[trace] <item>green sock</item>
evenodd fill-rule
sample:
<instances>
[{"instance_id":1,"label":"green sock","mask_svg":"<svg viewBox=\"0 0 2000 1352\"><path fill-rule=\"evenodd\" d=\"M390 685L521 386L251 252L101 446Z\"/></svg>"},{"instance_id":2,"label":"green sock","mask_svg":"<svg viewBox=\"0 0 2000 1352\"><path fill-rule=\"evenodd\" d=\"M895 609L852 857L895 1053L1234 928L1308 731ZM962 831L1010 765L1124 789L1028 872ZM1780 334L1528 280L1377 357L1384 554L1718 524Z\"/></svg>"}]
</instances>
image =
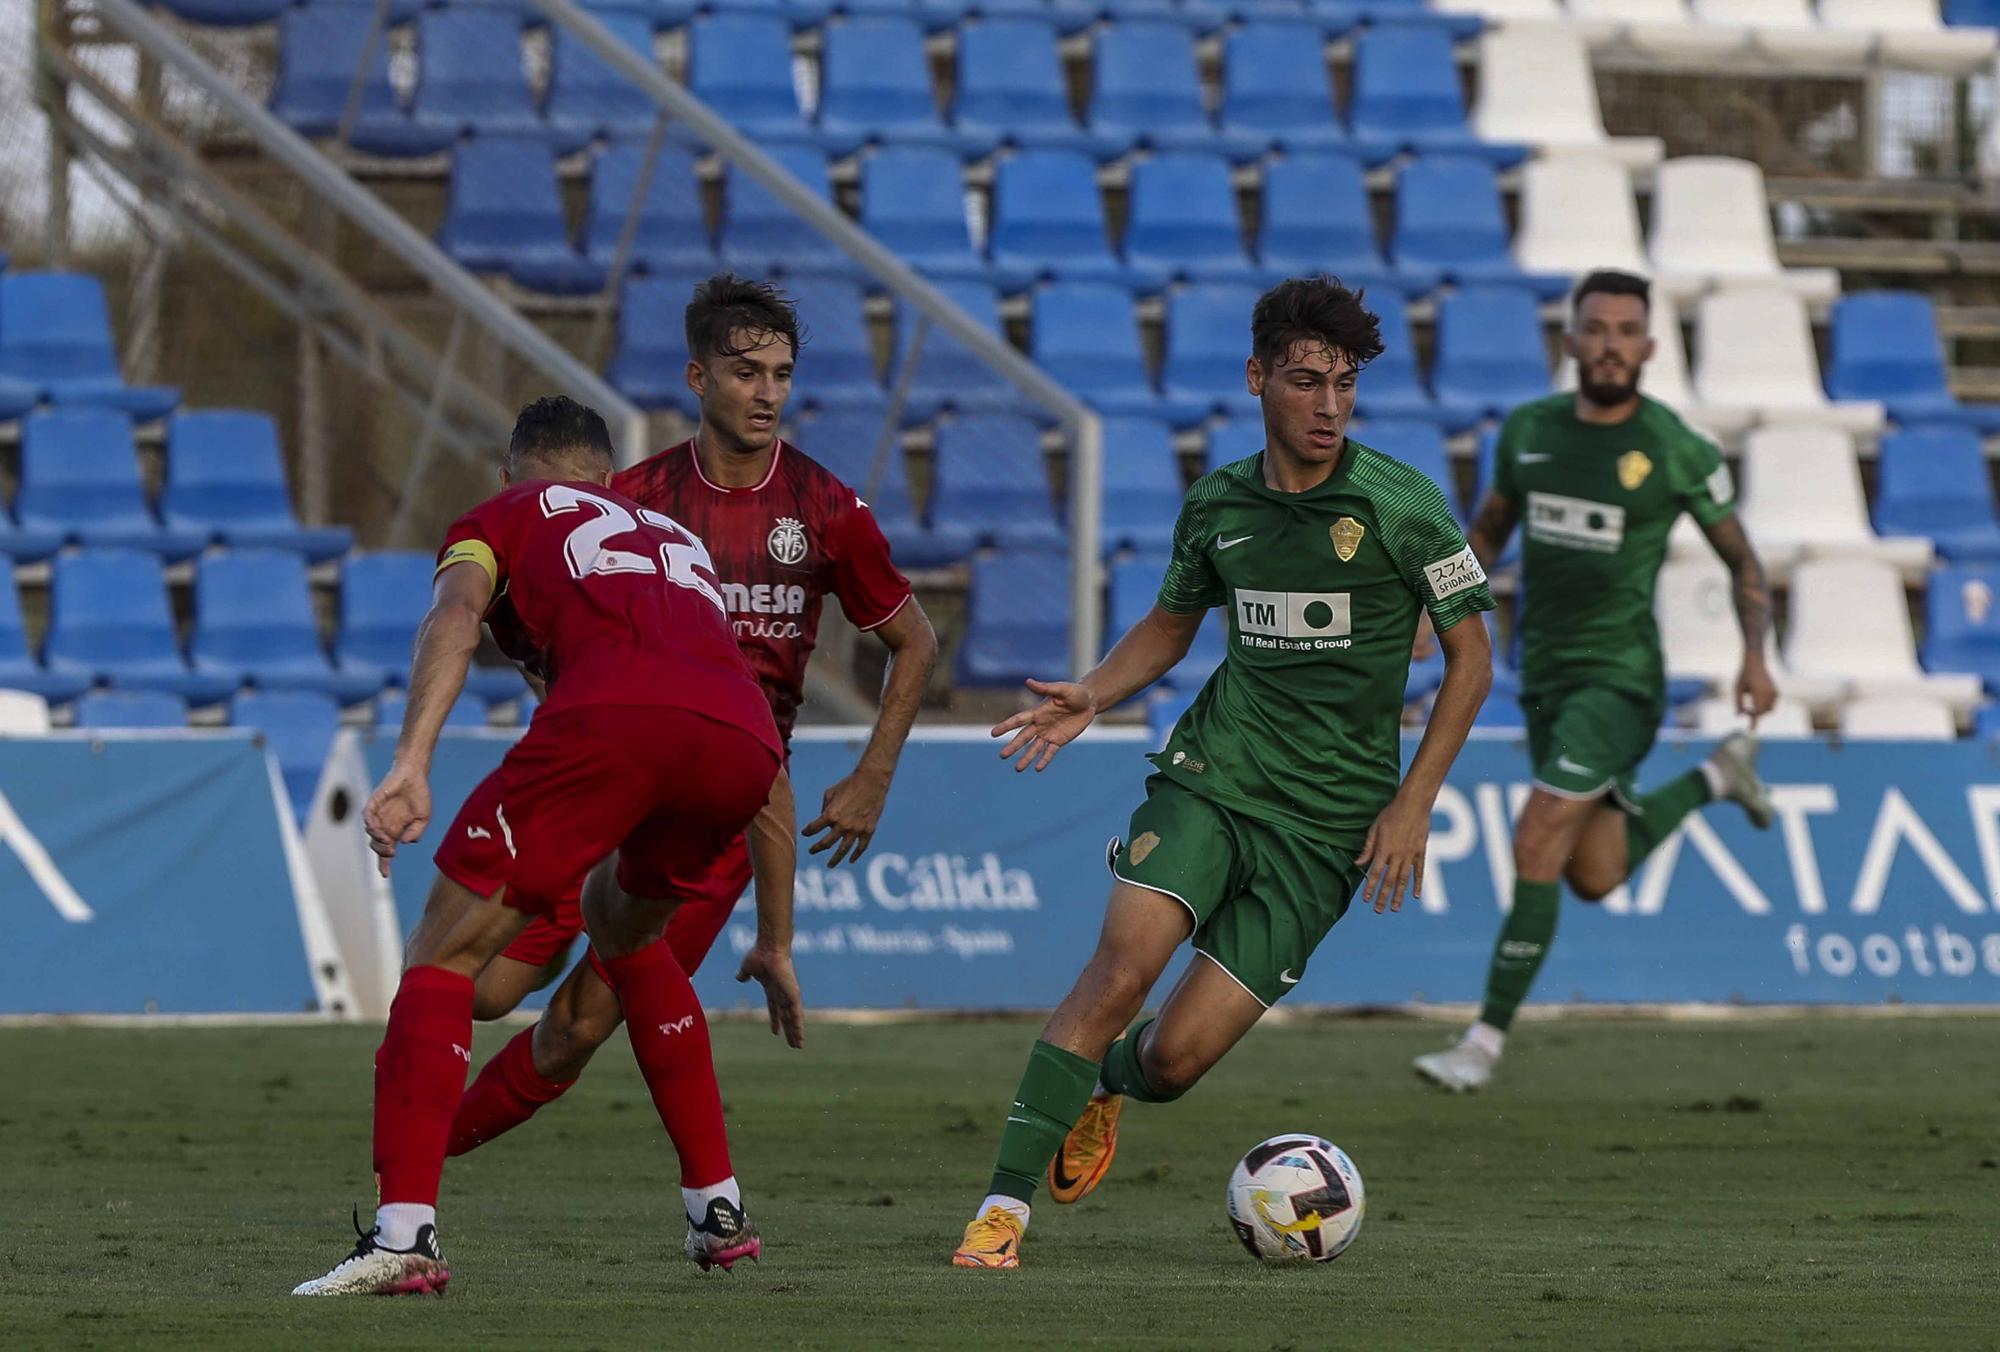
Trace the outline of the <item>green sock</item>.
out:
<instances>
[{"instance_id":1,"label":"green sock","mask_svg":"<svg viewBox=\"0 0 2000 1352\"><path fill-rule=\"evenodd\" d=\"M1556 931L1561 886L1553 882L1515 881L1512 907L1496 942L1479 1021L1505 1032L1530 990Z\"/></svg>"},{"instance_id":2,"label":"green sock","mask_svg":"<svg viewBox=\"0 0 2000 1352\"><path fill-rule=\"evenodd\" d=\"M1627 827L1628 858L1627 865L1628 875L1690 814L1710 801L1710 792L1706 778L1698 768L1674 779L1639 800L1640 813L1628 816Z\"/></svg>"},{"instance_id":3,"label":"green sock","mask_svg":"<svg viewBox=\"0 0 2000 1352\"><path fill-rule=\"evenodd\" d=\"M1137 1025L1111 1046L1099 1072L1099 1078L1106 1089L1113 1093L1150 1103L1170 1102L1180 1097L1180 1093L1162 1093L1154 1089L1146 1080L1140 1060L1140 1037L1153 1021L1149 1018Z\"/></svg>"},{"instance_id":4,"label":"green sock","mask_svg":"<svg viewBox=\"0 0 2000 1352\"><path fill-rule=\"evenodd\" d=\"M989 1192L1030 1202L1044 1174L1087 1102L1098 1078L1097 1063L1038 1039L1032 1049L1004 1129Z\"/></svg>"}]
</instances>

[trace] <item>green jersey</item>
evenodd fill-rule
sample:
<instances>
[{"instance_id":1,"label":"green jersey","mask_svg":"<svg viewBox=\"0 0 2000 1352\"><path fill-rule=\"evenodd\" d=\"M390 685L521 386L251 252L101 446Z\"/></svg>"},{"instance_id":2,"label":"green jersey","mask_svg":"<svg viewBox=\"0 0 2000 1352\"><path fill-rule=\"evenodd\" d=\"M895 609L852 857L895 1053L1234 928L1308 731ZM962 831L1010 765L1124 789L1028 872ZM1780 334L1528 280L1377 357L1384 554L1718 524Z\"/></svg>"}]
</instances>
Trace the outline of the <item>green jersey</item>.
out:
<instances>
[{"instance_id":1,"label":"green jersey","mask_svg":"<svg viewBox=\"0 0 2000 1352\"><path fill-rule=\"evenodd\" d=\"M1618 425L1587 424L1575 416L1573 395L1563 394L1521 405L1507 418L1496 446L1492 489L1518 505L1524 538L1520 624L1522 679L1528 694L1589 684L1625 690L1656 702L1664 698L1663 661L1654 610L1655 583L1666 553L1670 529L1684 510L1705 526L1730 514L1735 496L1731 475L1715 445L1692 431L1668 407L1644 397L1636 414Z\"/></svg>"},{"instance_id":2,"label":"green jersey","mask_svg":"<svg viewBox=\"0 0 2000 1352\"><path fill-rule=\"evenodd\" d=\"M1183 614L1226 605L1230 645L1225 658L1153 760L1164 775L1227 808L1339 845L1357 847L1400 783L1400 719L1419 610L1427 606L1440 632L1493 605L1487 582L1437 484L1420 472L1351 439L1331 477L1306 493L1282 493L1264 484L1261 453L1208 473L1189 490L1176 524L1172 556L1158 597L1162 609Z\"/></svg>"}]
</instances>

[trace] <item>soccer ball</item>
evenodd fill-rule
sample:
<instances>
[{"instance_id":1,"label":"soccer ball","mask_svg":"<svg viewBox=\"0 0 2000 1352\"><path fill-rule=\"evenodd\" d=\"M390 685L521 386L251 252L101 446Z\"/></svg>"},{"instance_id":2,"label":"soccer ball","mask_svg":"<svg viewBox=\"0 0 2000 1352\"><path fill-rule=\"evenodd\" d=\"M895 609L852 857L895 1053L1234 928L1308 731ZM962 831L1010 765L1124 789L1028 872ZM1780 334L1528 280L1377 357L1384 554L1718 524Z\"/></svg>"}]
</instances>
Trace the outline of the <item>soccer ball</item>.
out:
<instances>
[{"instance_id":1,"label":"soccer ball","mask_svg":"<svg viewBox=\"0 0 2000 1352\"><path fill-rule=\"evenodd\" d=\"M1237 1165L1229 1182L1227 1201L1230 1225L1251 1255L1270 1261L1295 1260L1328 1261L1340 1255L1357 1238L1366 1206L1361 1175L1346 1153L1329 1141L1313 1135L1293 1133L1270 1138L1249 1151Z\"/></svg>"}]
</instances>

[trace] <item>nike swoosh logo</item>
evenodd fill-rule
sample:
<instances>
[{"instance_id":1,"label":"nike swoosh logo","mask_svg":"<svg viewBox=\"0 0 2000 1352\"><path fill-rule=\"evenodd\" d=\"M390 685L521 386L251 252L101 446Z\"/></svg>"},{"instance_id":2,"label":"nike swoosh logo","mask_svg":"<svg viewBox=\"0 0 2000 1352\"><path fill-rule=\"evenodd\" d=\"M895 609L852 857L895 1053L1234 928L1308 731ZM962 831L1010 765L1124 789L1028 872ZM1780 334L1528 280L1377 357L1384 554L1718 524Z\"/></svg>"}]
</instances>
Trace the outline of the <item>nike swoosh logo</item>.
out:
<instances>
[{"instance_id":1,"label":"nike swoosh logo","mask_svg":"<svg viewBox=\"0 0 2000 1352\"><path fill-rule=\"evenodd\" d=\"M1254 533L1231 539L1224 539L1218 536L1217 547L1218 551L1226 550L1254 538Z\"/></svg>"},{"instance_id":2,"label":"nike swoosh logo","mask_svg":"<svg viewBox=\"0 0 2000 1352\"><path fill-rule=\"evenodd\" d=\"M1052 1162L1053 1166L1051 1171L1055 1190L1066 1191L1078 1185L1082 1179L1069 1176L1063 1171L1060 1155Z\"/></svg>"},{"instance_id":3,"label":"nike swoosh logo","mask_svg":"<svg viewBox=\"0 0 2000 1352\"><path fill-rule=\"evenodd\" d=\"M1297 984L1300 978L1291 974L1288 968L1278 973L1278 979L1283 983L1287 985Z\"/></svg>"},{"instance_id":4,"label":"nike swoosh logo","mask_svg":"<svg viewBox=\"0 0 2000 1352\"><path fill-rule=\"evenodd\" d=\"M1517 463L1525 464L1542 462L1549 458L1549 453L1519 453L1516 457Z\"/></svg>"},{"instance_id":5,"label":"nike swoosh logo","mask_svg":"<svg viewBox=\"0 0 2000 1352\"><path fill-rule=\"evenodd\" d=\"M1577 763L1565 755L1559 757L1556 763L1558 769L1570 773L1587 775L1593 773L1590 768Z\"/></svg>"}]
</instances>

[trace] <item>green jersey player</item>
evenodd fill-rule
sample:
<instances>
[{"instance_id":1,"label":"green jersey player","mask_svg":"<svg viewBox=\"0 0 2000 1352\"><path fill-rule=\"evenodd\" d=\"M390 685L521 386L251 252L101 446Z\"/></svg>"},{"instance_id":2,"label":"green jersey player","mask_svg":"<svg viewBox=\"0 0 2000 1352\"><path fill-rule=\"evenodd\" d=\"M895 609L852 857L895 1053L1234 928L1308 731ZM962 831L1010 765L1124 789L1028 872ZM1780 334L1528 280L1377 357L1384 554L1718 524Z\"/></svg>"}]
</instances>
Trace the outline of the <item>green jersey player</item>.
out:
<instances>
[{"instance_id":1,"label":"green jersey player","mask_svg":"<svg viewBox=\"0 0 2000 1352\"><path fill-rule=\"evenodd\" d=\"M1159 753L1124 846L1112 845L1114 882L1097 950L1035 1044L1007 1116L991 1186L953 1259L961 1267L1015 1267L1032 1197L1046 1174L1054 1200L1071 1203L1092 1189L1110 1166L1123 1099L1169 1102L1195 1084L1297 980L1358 887L1376 911L1399 909L1407 887L1419 892L1433 801L1491 683L1487 581L1434 481L1345 436L1360 368L1382 351L1377 321L1354 292L1325 277L1284 282L1261 298L1254 311L1246 383L1263 407L1265 450L1207 475L1189 491L1176 524L1171 562L1154 608L1079 682L1028 682L1042 702L995 727L1016 767L1041 769L1097 715L1159 679L1185 655L1208 609L1228 609L1229 652ZM1440 636L1448 668L1422 743L1401 775L1399 718L1419 614L1426 611ZM1199 956L1151 1020L1122 1035L1180 945L1191 938Z\"/></svg>"},{"instance_id":2,"label":"green jersey player","mask_svg":"<svg viewBox=\"0 0 2000 1352\"><path fill-rule=\"evenodd\" d=\"M1509 1027L1552 943L1563 880L1585 901L1597 901L1619 886L1688 814L1718 797L1738 801L1760 829L1770 826L1773 808L1755 773L1756 741L1742 732L1725 739L1706 762L1644 797L1637 795L1632 775L1652 746L1666 706L1662 653L1652 605L1671 527L1683 512L1692 516L1730 571L1745 652L1734 698L1752 726L1777 698L1764 656L1770 606L1763 570L1734 512L1733 480L1717 449L1664 406L1639 394L1640 369L1651 356L1648 283L1630 274L1598 271L1578 284L1566 346L1578 364L1578 390L1517 407L1505 422L1496 448L1492 484L1470 528L1471 547L1488 567L1522 522L1521 680L1534 787L1515 830L1513 902L1494 949L1480 1018L1455 1048L1417 1059L1417 1072L1442 1087L1464 1093L1489 1081Z\"/></svg>"}]
</instances>

